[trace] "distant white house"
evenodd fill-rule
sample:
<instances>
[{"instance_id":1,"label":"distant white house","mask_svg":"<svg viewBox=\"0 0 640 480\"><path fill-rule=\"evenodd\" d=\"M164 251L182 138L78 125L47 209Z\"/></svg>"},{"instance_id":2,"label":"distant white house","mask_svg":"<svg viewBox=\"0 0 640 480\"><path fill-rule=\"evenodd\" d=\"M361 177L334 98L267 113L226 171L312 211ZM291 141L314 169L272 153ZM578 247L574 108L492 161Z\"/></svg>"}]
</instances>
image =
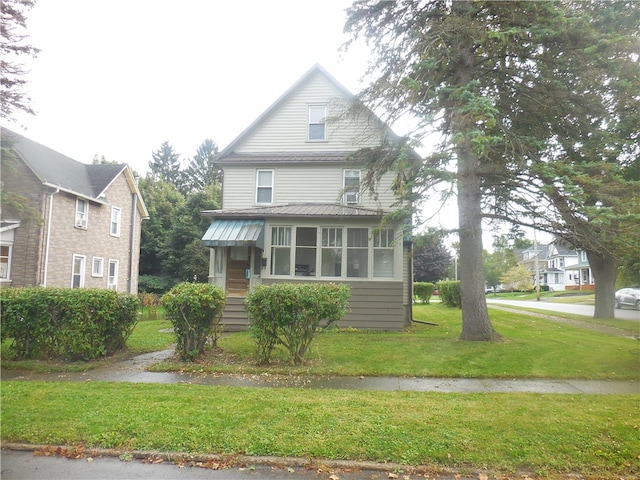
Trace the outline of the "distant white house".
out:
<instances>
[{"instance_id":1,"label":"distant white house","mask_svg":"<svg viewBox=\"0 0 640 480\"><path fill-rule=\"evenodd\" d=\"M548 286L551 291L580 290L591 290L595 288L593 278L585 252L576 250L556 242L546 244L540 244L521 250L519 262L532 272L532 282L536 285L536 258L538 277L541 286Z\"/></svg>"}]
</instances>

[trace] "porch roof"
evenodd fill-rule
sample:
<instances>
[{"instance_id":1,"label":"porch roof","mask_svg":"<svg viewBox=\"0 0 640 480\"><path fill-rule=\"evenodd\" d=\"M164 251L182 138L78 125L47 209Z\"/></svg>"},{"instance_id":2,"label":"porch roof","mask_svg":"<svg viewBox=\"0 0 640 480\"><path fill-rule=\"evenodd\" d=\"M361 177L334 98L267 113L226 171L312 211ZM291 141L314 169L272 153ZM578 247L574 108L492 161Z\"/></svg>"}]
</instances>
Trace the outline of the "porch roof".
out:
<instances>
[{"instance_id":1,"label":"porch roof","mask_svg":"<svg viewBox=\"0 0 640 480\"><path fill-rule=\"evenodd\" d=\"M264 248L264 220L250 219L230 219L221 218L214 219L201 241L204 246L212 247L223 246L256 246L262 249Z\"/></svg>"}]
</instances>

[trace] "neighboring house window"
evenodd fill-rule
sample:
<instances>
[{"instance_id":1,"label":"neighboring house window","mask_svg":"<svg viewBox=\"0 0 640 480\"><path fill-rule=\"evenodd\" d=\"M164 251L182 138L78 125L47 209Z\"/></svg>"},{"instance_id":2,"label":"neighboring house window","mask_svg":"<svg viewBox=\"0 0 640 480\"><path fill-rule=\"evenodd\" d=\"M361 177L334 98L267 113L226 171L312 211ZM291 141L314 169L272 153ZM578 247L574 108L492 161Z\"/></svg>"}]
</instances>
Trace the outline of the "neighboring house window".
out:
<instances>
[{"instance_id":1,"label":"neighboring house window","mask_svg":"<svg viewBox=\"0 0 640 480\"><path fill-rule=\"evenodd\" d=\"M102 277L103 275L103 269L104 259L100 257L93 257L92 262L92 277Z\"/></svg>"},{"instance_id":2,"label":"neighboring house window","mask_svg":"<svg viewBox=\"0 0 640 480\"><path fill-rule=\"evenodd\" d=\"M290 275L291 271L291 237L292 231L291 227L272 227L271 250L271 275Z\"/></svg>"},{"instance_id":3,"label":"neighboring house window","mask_svg":"<svg viewBox=\"0 0 640 480\"><path fill-rule=\"evenodd\" d=\"M374 260L373 273L373 277L393 277L394 267L394 250L393 246L394 240L394 229L381 229L373 232L373 262Z\"/></svg>"},{"instance_id":4,"label":"neighboring house window","mask_svg":"<svg viewBox=\"0 0 640 480\"><path fill-rule=\"evenodd\" d=\"M342 267L342 228L322 228L322 235L321 262L322 267L321 274L323 276L336 277L341 277Z\"/></svg>"},{"instance_id":5,"label":"neighboring house window","mask_svg":"<svg viewBox=\"0 0 640 480\"><path fill-rule=\"evenodd\" d=\"M359 170L344 170L343 182L344 196L344 202L347 204L359 204L360 171Z\"/></svg>"},{"instance_id":6,"label":"neighboring house window","mask_svg":"<svg viewBox=\"0 0 640 480\"><path fill-rule=\"evenodd\" d=\"M295 264L295 275L302 276L316 276L316 257L317 235L317 228L301 227L296 228L296 241Z\"/></svg>"},{"instance_id":7,"label":"neighboring house window","mask_svg":"<svg viewBox=\"0 0 640 480\"><path fill-rule=\"evenodd\" d=\"M7 245L2 245L0 248L0 280L6 280L10 279L11 246Z\"/></svg>"},{"instance_id":8,"label":"neighboring house window","mask_svg":"<svg viewBox=\"0 0 640 480\"><path fill-rule=\"evenodd\" d=\"M118 270L118 260L109 260L108 267L108 275L107 288L111 290L117 290Z\"/></svg>"},{"instance_id":9,"label":"neighboring house window","mask_svg":"<svg viewBox=\"0 0 640 480\"><path fill-rule=\"evenodd\" d=\"M320 105L309 106L308 135L308 140L313 141L322 141L326 140L326 106Z\"/></svg>"},{"instance_id":10,"label":"neighboring house window","mask_svg":"<svg viewBox=\"0 0 640 480\"><path fill-rule=\"evenodd\" d=\"M89 205L87 201L83 199L77 198L76 203L76 207L75 226L79 228L87 228L88 212Z\"/></svg>"},{"instance_id":11,"label":"neighboring house window","mask_svg":"<svg viewBox=\"0 0 640 480\"><path fill-rule=\"evenodd\" d=\"M271 204L273 201L273 194L274 174L273 170L258 170L257 174L256 187L256 203L261 204Z\"/></svg>"},{"instance_id":12,"label":"neighboring house window","mask_svg":"<svg viewBox=\"0 0 640 480\"><path fill-rule=\"evenodd\" d=\"M121 209L118 207L112 206L111 211L110 236L120 236L121 216Z\"/></svg>"},{"instance_id":13,"label":"neighboring house window","mask_svg":"<svg viewBox=\"0 0 640 480\"><path fill-rule=\"evenodd\" d=\"M84 287L85 267L85 256L79 255L73 255L72 277L71 288L80 288Z\"/></svg>"},{"instance_id":14,"label":"neighboring house window","mask_svg":"<svg viewBox=\"0 0 640 480\"><path fill-rule=\"evenodd\" d=\"M368 228L347 228L347 277L364 278L368 277Z\"/></svg>"}]
</instances>

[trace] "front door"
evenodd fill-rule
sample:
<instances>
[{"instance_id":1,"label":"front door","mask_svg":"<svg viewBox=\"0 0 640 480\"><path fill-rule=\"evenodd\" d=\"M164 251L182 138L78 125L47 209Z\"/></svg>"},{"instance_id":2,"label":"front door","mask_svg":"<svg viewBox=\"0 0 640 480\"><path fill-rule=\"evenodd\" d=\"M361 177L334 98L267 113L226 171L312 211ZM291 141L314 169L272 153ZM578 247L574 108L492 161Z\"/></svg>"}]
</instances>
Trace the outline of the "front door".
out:
<instances>
[{"instance_id":1,"label":"front door","mask_svg":"<svg viewBox=\"0 0 640 480\"><path fill-rule=\"evenodd\" d=\"M235 296L244 296L249 288L249 280L247 277L247 271L250 275L250 247L231 247L229 253L228 257L226 281L226 290L228 295Z\"/></svg>"}]
</instances>

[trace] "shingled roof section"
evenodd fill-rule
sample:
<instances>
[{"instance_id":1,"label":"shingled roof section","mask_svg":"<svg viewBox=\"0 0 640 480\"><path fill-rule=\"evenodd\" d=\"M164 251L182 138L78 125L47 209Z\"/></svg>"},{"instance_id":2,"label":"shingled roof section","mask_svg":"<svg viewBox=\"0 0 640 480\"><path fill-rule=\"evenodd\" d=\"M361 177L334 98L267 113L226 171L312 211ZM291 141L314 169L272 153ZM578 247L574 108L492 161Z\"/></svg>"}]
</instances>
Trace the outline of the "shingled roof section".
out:
<instances>
[{"instance_id":1,"label":"shingled roof section","mask_svg":"<svg viewBox=\"0 0 640 480\"><path fill-rule=\"evenodd\" d=\"M285 205L258 207L244 209L226 210L210 210L201 212L203 216L217 218L261 218L284 217L381 217L385 214L380 211L366 208L354 207L337 204L313 203L294 203Z\"/></svg>"},{"instance_id":2,"label":"shingled roof section","mask_svg":"<svg viewBox=\"0 0 640 480\"><path fill-rule=\"evenodd\" d=\"M41 182L61 188L68 191L77 193L90 199L98 199L111 182L126 168L126 164L83 164L21 135L3 128L2 130L3 142L8 141L16 152L31 169Z\"/></svg>"}]
</instances>

